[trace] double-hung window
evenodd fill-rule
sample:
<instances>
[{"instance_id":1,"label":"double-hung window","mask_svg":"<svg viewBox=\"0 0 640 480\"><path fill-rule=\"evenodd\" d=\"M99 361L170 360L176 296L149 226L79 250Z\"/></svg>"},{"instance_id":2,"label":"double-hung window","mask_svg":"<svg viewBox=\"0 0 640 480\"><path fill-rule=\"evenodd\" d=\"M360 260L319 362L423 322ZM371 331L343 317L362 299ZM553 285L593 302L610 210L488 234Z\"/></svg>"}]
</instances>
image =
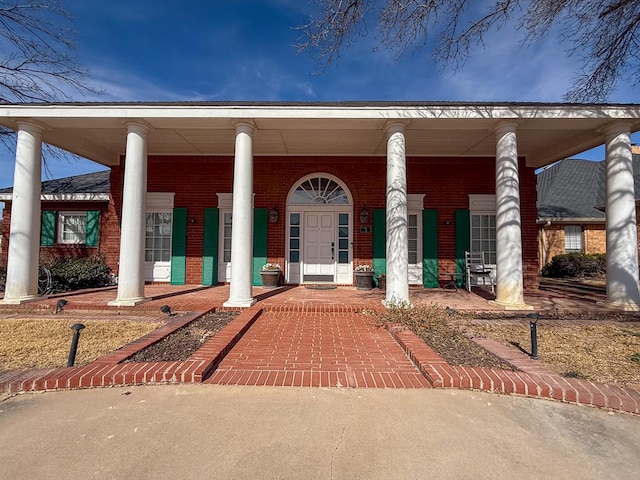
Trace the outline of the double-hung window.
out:
<instances>
[{"instance_id":1,"label":"double-hung window","mask_svg":"<svg viewBox=\"0 0 640 480\"><path fill-rule=\"evenodd\" d=\"M492 265L496 265L496 212L495 195L489 195L471 194L469 198L470 222L470 251L474 253L484 253L484 260L485 264Z\"/></svg>"},{"instance_id":2,"label":"double-hung window","mask_svg":"<svg viewBox=\"0 0 640 480\"><path fill-rule=\"evenodd\" d=\"M57 243L68 244L86 244L87 212L58 212L58 225L57 232L58 234Z\"/></svg>"},{"instance_id":3,"label":"double-hung window","mask_svg":"<svg viewBox=\"0 0 640 480\"><path fill-rule=\"evenodd\" d=\"M582 226L578 225L565 225L565 253L577 252L581 253L583 250L583 235Z\"/></svg>"}]
</instances>

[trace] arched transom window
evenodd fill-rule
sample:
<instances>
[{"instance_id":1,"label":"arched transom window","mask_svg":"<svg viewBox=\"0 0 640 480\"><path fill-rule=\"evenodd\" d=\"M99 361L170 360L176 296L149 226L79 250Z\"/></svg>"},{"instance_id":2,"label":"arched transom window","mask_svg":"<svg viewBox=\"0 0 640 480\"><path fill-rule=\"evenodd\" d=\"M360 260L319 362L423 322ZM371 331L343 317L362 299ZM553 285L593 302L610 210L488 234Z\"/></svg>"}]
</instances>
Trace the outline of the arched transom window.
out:
<instances>
[{"instance_id":1,"label":"arched transom window","mask_svg":"<svg viewBox=\"0 0 640 480\"><path fill-rule=\"evenodd\" d=\"M347 194L343 188L335 181L329 178L318 176L304 180L300 183L292 195L290 203L294 205L345 205L349 204L349 199Z\"/></svg>"}]
</instances>

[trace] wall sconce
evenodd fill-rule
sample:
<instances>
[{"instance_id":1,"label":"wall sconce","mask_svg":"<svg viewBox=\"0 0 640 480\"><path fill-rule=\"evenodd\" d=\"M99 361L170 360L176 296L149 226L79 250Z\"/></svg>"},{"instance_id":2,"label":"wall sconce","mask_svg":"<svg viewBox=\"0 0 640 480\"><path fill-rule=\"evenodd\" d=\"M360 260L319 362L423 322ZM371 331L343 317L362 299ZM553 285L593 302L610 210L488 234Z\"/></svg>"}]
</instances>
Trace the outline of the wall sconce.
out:
<instances>
[{"instance_id":1,"label":"wall sconce","mask_svg":"<svg viewBox=\"0 0 640 480\"><path fill-rule=\"evenodd\" d=\"M268 210L268 215L270 223L277 223L279 216L278 212L275 206L273 208Z\"/></svg>"},{"instance_id":2,"label":"wall sconce","mask_svg":"<svg viewBox=\"0 0 640 480\"><path fill-rule=\"evenodd\" d=\"M451 225L452 222L448 220L446 220L445 222L444 220L444 225L447 226Z\"/></svg>"},{"instance_id":3,"label":"wall sconce","mask_svg":"<svg viewBox=\"0 0 640 480\"><path fill-rule=\"evenodd\" d=\"M360 213L360 220L361 224L365 224L368 223L369 217L369 212L366 206L364 207L363 207Z\"/></svg>"},{"instance_id":4,"label":"wall sconce","mask_svg":"<svg viewBox=\"0 0 640 480\"><path fill-rule=\"evenodd\" d=\"M189 218L189 223L193 224L197 223L197 222L196 218Z\"/></svg>"}]
</instances>

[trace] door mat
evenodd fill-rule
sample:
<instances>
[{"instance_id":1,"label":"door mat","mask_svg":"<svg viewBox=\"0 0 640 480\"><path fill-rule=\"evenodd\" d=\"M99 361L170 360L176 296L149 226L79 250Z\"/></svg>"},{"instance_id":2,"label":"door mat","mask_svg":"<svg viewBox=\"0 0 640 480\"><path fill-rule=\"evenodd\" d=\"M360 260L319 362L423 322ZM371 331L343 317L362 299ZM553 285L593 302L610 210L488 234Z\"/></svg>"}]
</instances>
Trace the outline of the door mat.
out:
<instances>
[{"instance_id":1,"label":"door mat","mask_svg":"<svg viewBox=\"0 0 640 480\"><path fill-rule=\"evenodd\" d=\"M318 284L314 285L310 284L311 285L305 285L306 290L307 289L318 290L325 290L336 289L338 285L332 284Z\"/></svg>"}]
</instances>

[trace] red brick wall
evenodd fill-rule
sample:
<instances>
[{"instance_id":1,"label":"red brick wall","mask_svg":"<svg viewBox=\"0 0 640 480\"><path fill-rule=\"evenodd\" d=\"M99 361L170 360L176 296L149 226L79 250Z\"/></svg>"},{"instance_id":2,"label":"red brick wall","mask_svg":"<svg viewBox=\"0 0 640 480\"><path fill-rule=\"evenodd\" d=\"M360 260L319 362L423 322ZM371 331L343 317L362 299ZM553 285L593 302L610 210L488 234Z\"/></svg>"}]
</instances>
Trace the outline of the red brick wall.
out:
<instances>
[{"instance_id":1,"label":"red brick wall","mask_svg":"<svg viewBox=\"0 0 640 480\"><path fill-rule=\"evenodd\" d=\"M284 264L286 224L286 197L292 187L305 175L320 172L334 175L346 184L354 198L354 214L356 218L364 205L371 210L385 208L386 170L386 157L281 157L276 156L254 158L254 179L255 207L260 208L277 208L281 219L275 224L268 223L268 260ZM455 257L455 237L454 210L468 209L468 194L493 194L495 190L495 160L491 158L419 158L410 157L407 161L408 194L425 194L424 208L438 210L438 237L440 270L451 271ZM148 192L175 192L175 207L188 207L188 217L196 222L188 224L187 255L187 283L197 284L201 282L201 266L204 208L217 206L217 193L232 193L233 157L150 156L148 163ZM525 284L527 288L536 287L538 282L538 258L535 175L533 169L526 168L521 160L520 165L520 182ZM121 166L113 167L111 173L112 200L108 206L101 210L100 252L105 254L109 264L117 274L119 251L123 172L124 160ZM372 262L372 235L354 228L353 264ZM66 210L75 208L65 205Z\"/></svg>"},{"instance_id":2,"label":"red brick wall","mask_svg":"<svg viewBox=\"0 0 640 480\"><path fill-rule=\"evenodd\" d=\"M107 243L108 233L105 228L109 221L109 209L110 205L105 202L90 201L88 202L81 202L41 201L41 211L49 210L60 211L84 211L95 210L99 211L99 240L98 247L88 247L84 245L64 244L55 244L51 246L40 246L40 252L41 258L49 256L59 258L83 257L98 254L107 253ZM2 224L0 225L1 233L3 238L2 242L3 246L1 259L0 261L2 265L6 265L8 253L9 235L9 227L11 219L11 202L6 202L3 213Z\"/></svg>"}]
</instances>

